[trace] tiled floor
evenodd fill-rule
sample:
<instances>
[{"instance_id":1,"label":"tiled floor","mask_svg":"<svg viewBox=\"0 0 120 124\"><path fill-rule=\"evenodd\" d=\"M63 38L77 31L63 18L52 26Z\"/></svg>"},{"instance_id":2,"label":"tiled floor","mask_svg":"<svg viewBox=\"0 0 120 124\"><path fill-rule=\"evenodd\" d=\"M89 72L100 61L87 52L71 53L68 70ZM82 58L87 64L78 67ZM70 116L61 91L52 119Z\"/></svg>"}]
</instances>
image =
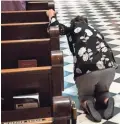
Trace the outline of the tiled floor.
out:
<instances>
[{"instance_id":1,"label":"tiled floor","mask_svg":"<svg viewBox=\"0 0 120 124\"><path fill-rule=\"evenodd\" d=\"M120 64L120 0L55 0L56 10L58 12L57 16L59 21L62 23L63 23L68 26L71 19L75 17L77 15L83 15L88 17L89 23L101 31L104 35L106 40L109 44L113 50L117 63ZM65 86L64 84L65 91L64 89L63 95L70 95L72 98L76 103L77 108L79 107L79 103L77 95L77 91L74 80L73 79L73 57L72 57L68 47L67 40L65 36L62 36L60 39L61 50L63 51L64 55L64 78ZM100 124L120 124L120 66L119 69L117 69L114 81L111 86L110 88L110 92L113 97L115 100L115 108L114 117L108 121L103 119ZM80 114L78 117L78 124L96 124L89 120L88 120L85 114Z\"/></svg>"}]
</instances>

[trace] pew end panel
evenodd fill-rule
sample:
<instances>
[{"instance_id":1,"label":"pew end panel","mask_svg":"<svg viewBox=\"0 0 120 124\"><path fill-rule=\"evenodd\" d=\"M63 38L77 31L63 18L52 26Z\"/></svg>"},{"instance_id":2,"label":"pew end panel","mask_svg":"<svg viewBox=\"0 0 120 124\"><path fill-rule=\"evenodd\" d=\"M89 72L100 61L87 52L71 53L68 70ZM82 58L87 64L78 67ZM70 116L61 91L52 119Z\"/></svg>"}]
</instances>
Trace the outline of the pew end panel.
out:
<instances>
[{"instance_id":1,"label":"pew end panel","mask_svg":"<svg viewBox=\"0 0 120 124\"><path fill-rule=\"evenodd\" d=\"M70 102L72 102L70 98L71 97L67 97L59 96L58 97L54 97L53 100L53 104L54 102L53 106L53 110L54 124L70 124L71 116L72 118L72 112L71 114L72 110L71 112L72 108L72 103ZM59 119L60 117L61 119L62 120Z\"/></svg>"},{"instance_id":2,"label":"pew end panel","mask_svg":"<svg viewBox=\"0 0 120 124\"><path fill-rule=\"evenodd\" d=\"M64 82L63 67L63 55L62 51L52 51L51 54L52 54L51 58L52 64L52 83L53 87L52 85L53 89L53 96L61 96L62 95L62 91L64 86Z\"/></svg>"},{"instance_id":3,"label":"pew end panel","mask_svg":"<svg viewBox=\"0 0 120 124\"><path fill-rule=\"evenodd\" d=\"M60 50L60 46L59 37L59 27L55 26L51 26L49 32L51 40L51 50Z\"/></svg>"}]
</instances>

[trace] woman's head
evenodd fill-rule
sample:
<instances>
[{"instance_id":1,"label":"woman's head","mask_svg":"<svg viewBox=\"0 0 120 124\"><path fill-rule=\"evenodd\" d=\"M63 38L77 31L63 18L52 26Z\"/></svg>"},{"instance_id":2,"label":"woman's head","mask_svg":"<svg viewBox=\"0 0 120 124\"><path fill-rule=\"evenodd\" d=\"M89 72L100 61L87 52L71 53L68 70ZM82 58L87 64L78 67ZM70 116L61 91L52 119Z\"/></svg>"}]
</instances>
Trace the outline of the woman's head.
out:
<instances>
[{"instance_id":1,"label":"woman's head","mask_svg":"<svg viewBox=\"0 0 120 124\"><path fill-rule=\"evenodd\" d=\"M86 17L80 16L76 16L75 18L71 20L71 27L74 27L76 23L88 23L88 21Z\"/></svg>"}]
</instances>

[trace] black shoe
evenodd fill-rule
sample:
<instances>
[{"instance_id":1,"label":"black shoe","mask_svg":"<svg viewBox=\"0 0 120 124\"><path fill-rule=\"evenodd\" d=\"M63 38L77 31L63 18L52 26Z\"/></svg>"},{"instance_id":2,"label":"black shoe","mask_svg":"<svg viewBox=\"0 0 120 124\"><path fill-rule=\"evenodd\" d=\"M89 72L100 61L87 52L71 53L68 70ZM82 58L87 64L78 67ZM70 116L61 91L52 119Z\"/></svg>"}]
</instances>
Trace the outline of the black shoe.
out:
<instances>
[{"instance_id":1,"label":"black shoe","mask_svg":"<svg viewBox=\"0 0 120 124\"><path fill-rule=\"evenodd\" d=\"M104 111L103 115L104 119L108 120L109 119L112 117L113 117L114 109L114 100L111 96L108 100L106 107L106 109Z\"/></svg>"},{"instance_id":2,"label":"black shoe","mask_svg":"<svg viewBox=\"0 0 120 124\"><path fill-rule=\"evenodd\" d=\"M83 108L86 113L87 111L87 115L88 114L95 120L93 121L100 122L102 118L98 111L96 110L92 101L88 100L86 102L86 107Z\"/></svg>"}]
</instances>

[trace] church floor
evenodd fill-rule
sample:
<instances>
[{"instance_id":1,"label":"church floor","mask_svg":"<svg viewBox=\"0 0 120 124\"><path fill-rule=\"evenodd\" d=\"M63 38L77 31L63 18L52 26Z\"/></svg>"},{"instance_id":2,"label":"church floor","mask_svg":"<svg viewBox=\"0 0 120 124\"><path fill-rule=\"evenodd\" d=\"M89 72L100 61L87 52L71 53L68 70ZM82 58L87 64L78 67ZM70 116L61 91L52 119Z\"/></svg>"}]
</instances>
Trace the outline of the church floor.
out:
<instances>
[{"instance_id":1,"label":"church floor","mask_svg":"<svg viewBox=\"0 0 120 124\"><path fill-rule=\"evenodd\" d=\"M89 23L101 31L104 35L106 40L111 47L114 53L115 58L118 64L120 64L120 0L55 0L56 10L58 12L57 16L59 21L64 24L69 26L69 21L77 15L84 15L88 17ZM72 98L76 103L77 108L79 108L79 103L77 94L77 90L75 84L75 82L73 80L73 59L68 47L67 40L65 36L61 37L60 38L60 42L61 50L63 51L64 55L64 87L65 89L63 93L64 96L68 95L72 97ZM114 117L109 120L105 120L103 119L100 124L120 124L120 66L119 69L117 69L114 81L111 86L110 89L110 93L115 100L115 106ZM88 120L85 114L79 114L78 116L78 120L77 124L96 124L89 120Z\"/></svg>"}]
</instances>

